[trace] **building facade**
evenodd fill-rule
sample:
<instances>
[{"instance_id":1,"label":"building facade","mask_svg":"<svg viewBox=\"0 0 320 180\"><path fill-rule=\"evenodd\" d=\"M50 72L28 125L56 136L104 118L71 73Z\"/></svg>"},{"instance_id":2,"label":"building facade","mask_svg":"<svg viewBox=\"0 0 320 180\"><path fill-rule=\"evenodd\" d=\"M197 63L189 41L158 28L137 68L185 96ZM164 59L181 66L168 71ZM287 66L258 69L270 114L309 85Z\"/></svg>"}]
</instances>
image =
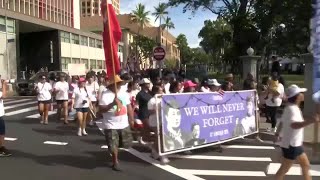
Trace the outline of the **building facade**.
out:
<instances>
[{"instance_id":1,"label":"building facade","mask_svg":"<svg viewBox=\"0 0 320 180\"><path fill-rule=\"evenodd\" d=\"M82 17L101 16L101 0L81 0L81 15ZM116 14L120 14L120 0L112 0L113 6L115 10Z\"/></svg>"},{"instance_id":2,"label":"building facade","mask_svg":"<svg viewBox=\"0 0 320 180\"><path fill-rule=\"evenodd\" d=\"M81 64L86 64L88 70L92 69L96 71L103 70L105 65L103 48L101 35L80 30L80 0L0 0L0 73L3 79L20 79L24 70L27 74L32 71L36 72L42 68L48 68L48 70L61 70L66 71L68 63Z\"/></svg>"}]
</instances>

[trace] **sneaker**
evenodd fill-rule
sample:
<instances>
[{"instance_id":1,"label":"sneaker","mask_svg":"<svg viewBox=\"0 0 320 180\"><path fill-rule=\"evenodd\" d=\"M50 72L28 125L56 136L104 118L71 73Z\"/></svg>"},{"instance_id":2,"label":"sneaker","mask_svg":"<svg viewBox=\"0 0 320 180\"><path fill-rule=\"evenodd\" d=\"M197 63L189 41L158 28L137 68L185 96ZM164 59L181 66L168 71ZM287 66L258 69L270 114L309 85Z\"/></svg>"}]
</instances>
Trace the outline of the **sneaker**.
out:
<instances>
[{"instance_id":1,"label":"sneaker","mask_svg":"<svg viewBox=\"0 0 320 180\"><path fill-rule=\"evenodd\" d=\"M142 137L138 137L138 140L139 144L144 145L148 144L147 143L143 141Z\"/></svg>"},{"instance_id":2,"label":"sneaker","mask_svg":"<svg viewBox=\"0 0 320 180\"><path fill-rule=\"evenodd\" d=\"M78 130L78 131L77 135L80 136L82 136L82 131L80 127Z\"/></svg>"},{"instance_id":3,"label":"sneaker","mask_svg":"<svg viewBox=\"0 0 320 180\"><path fill-rule=\"evenodd\" d=\"M268 129L265 131L270 132L273 130L271 128L266 128Z\"/></svg>"},{"instance_id":4,"label":"sneaker","mask_svg":"<svg viewBox=\"0 0 320 180\"><path fill-rule=\"evenodd\" d=\"M121 168L119 167L119 163L117 163L113 165L112 168L114 171L121 171Z\"/></svg>"},{"instance_id":5,"label":"sneaker","mask_svg":"<svg viewBox=\"0 0 320 180\"><path fill-rule=\"evenodd\" d=\"M12 155L5 147L1 147L3 148L0 148L0 157L8 157Z\"/></svg>"},{"instance_id":6,"label":"sneaker","mask_svg":"<svg viewBox=\"0 0 320 180\"><path fill-rule=\"evenodd\" d=\"M170 161L166 156L162 156L161 155L160 160L161 165L165 165L169 163Z\"/></svg>"},{"instance_id":7,"label":"sneaker","mask_svg":"<svg viewBox=\"0 0 320 180\"><path fill-rule=\"evenodd\" d=\"M83 129L82 132L83 135L86 136L88 135L85 129Z\"/></svg>"},{"instance_id":8,"label":"sneaker","mask_svg":"<svg viewBox=\"0 0 320 180\"><path fill-rule=\"evenodd\" d=\"M277 129L278 128L273 128L272 131L274 133L276 133Z\"/></svg>"},{"instance_id":9,"label":"sneaker","mask_svg":"<svg viewBox=\"0 0 320 180\"><path fill-rule=\"evenodd\" d=\"M256 139L257 141L263 143L261 142L265 142L258 136L256 136Z\"/></svg>"},{"instance_id":10,"label":"sneaker","mask_svg":"<svg viewBox=\"0 0 320 180\"><path fill-rule=\"evenodd\" d=\"M151 157L156 160L160 157L156 150L152 149L151 153Z\"/></svg>"}]
</instances>

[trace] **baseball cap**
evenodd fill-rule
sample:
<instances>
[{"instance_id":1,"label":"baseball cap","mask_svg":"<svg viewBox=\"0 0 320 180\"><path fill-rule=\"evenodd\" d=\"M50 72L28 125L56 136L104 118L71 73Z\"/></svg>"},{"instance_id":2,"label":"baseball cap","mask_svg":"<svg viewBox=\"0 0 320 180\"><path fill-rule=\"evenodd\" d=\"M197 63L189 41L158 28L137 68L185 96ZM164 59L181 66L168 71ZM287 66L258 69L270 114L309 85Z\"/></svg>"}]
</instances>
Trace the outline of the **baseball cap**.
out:
<instances>
[{"instance_id":1,"label":"baseball cap","mask_svg":"<svg viewBox=\"0 0 320 180\"><path fill-rule=\"evenodd\" d=\"M287 93L287 98L290 98L295 96L299 94L300 93L306 92L308 90L305 88L301 88L298 86L294 84L292 85L291 85L287 88L287 92L286 95Z\"/></svg>"},{"instance_id":2,"label":"baseball cap","mask_svg":"<svg viewBox=\"0 0 320 180\"><path fill-rule=\"evenodd\" d=\"M143 78L139 83L139 85L146 84L150 84L152 82L147 78Z\"/></svg>"},{"instance_id":3,"label":"baseball cap","mask_svg":"<svg viewBox=\"0 0 320 180\"><path fill-rule=\"evenodd\" d=\"M219 84L218 81L215 79L209 79L207 82L208 85L219 86L221 86L220 82Z\"/></svg>"},{"instance_id":4,"label":"baseball cap","mask_svg":"<svg viewBox=\"0 0 320 180\"><path fill-rule=\"evenodd\" d=\"M198 85L194 83L190 80L189 80L185 82L184 83L184 88L192 87L196 87Z\"/></svg>"}]
</instances>

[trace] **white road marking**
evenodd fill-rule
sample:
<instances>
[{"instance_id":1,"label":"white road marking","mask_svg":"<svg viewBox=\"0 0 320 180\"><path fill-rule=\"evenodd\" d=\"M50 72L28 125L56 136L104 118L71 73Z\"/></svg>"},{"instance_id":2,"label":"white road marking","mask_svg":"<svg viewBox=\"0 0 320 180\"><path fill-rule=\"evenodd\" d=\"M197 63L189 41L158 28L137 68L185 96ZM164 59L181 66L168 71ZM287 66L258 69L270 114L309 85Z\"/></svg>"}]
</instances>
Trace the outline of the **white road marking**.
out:
<instances>
[{"instance_id":1,"label":"white road marking","mask_svg":"<svg viewBox=\"0 0 320 180\"><path fill-rule=\"evenodd\" d=\"M185 169L181 169L179 170L183 172L181 173L186 173L195 175L210 176L229 176L246 177L264 177L267 175L262 171L236 171L218 170L201 170Z\"/></svg>"},{"instance_id":2,"label":"white road marking","mask_svg":"<svg viewBox=\"0 0 320 180\"><path fill-rule=\"evenodd\" d=\"M21 100L17 100L6 102L4 102L5 107L7 105L8 105L16 103L24 102L33 100L34 101L36 100L30 99L19 99Z\"/></svg>"},{"instance_id":3,"label":"white road marking","mask_svg":"<svg viewBox=\"0 0 320 180\"><path fill-rule=\"evenodd\" d=\"M225 145L227 146L222 146L222 148L229 149L254 149L259 150L257 149L264 150L272 150L276 148L272 146L253 146L237 145Z\"/></svg>"},{"instance_id":4,"label":"white road marking","mask_svg":"<svg viewBox=\"0 0 320 180\"><path fill-rule=\"evenodd\" d=\"M173 174L182 178L189 180L205 180L205 179L195 176L194 175L189 173L190 172L185 172L178 169L169 165L160 165L158 161L155 160L150 157L149 158L149 154L145 155L134 149L130 148L131 149L127 149L126 151L139 158L157 167Z\"/></svg>"},{"instance_id":5,"label":"white road marking","mask_svg":"<svg viewBox=\"0 0 320 180\"><path fill-rule=\"evenodd\" d=\"M30 107L32 108L27 108L15 111L10 112L5 114L5 116L10 116L23 113L33 111L38 109L38 107Z\"/></svg>"},{"instance_id":6,"label":"white road marking","mask_svg":"<svg viewBox=\"0 0 320 180\"><path fill-rule=\"evenodd\" d=\"M66 142L61 142L49 141L45 141L44 144L55 145L59 145L63 146L69 144Z\"/></svg>"},{"instance_id":7,"label":"white road marking","mask_svg":"<svg viewBox=\"0 0 320 180\"><path fill-rule=\"evenodd\" d=\"M272 175L276 174L281 165L280 163L270 163L267 169L267 173L268 175ZM291 168L286 174L287 175L293 175L295 176L302 175L300 165L296 164L294 164ZM310 168L310 172L311 176L320 176L320 165L311 165Z\"/></svg>"},{"instance_id":8,"label":"white road marking","mask_svg":"<svg viewBox=\"0 0 320 180\"><path fill-rule=\"evenodd\" d=\"M16 141L18 139L16 138L5 137L5 140L8 141Z\"/></svg>"},{"instance_id":9,"label":"white road marking","mask_svg":"<svg viewBox=\"0 0 320 180\"><path fill-rule=\"evenodd\" d=\"M29 102L25 103L17 104L9 106L5 106L4 108L5 110L14 108L28 105L32 104L36 105L37 102L33 101L34 102Z\"/></svg>"},{"instance_id":10,"label":"white road marking","mask_svg":"<svg viewBox=\"0 0 320 180\"><path fill-rule=\"evenodd\" d=\"M28 118L40 118L40 114L38 113L36 114L25 117ZM50 111L49 110L48 115L52 115L58 113L55 111Z\"/></svg>"},{"instance_id":11,"label":"white road marking","mask_svg":"<svg viewBox=\"0 0 320 180\"><path fill-rule=\"evenodd\" d=\"M182 155L170 155L169 157L184 159L190 159L207 160L217 160L234 161L246 161L263 162L272 162L272 161L270 157L245 157L227 156L213 156L195 155L184 156Z\"/></svg>"}]
</instances>

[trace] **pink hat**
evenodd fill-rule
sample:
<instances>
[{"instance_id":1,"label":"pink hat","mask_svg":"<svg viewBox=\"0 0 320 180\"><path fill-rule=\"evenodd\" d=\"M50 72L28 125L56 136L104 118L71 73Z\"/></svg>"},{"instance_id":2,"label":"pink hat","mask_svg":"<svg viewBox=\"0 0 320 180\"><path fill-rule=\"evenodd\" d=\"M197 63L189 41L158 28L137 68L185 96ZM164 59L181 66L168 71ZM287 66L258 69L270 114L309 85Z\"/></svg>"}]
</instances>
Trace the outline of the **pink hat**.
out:
<instances>
[{"instance_id":1,"label":"pink hat","mask_svg":"<svg viewBox=\"0 0 320 180\"><path fill-rule=\"evenodd\" d=\"M79 83L84 82L86 82L86 79L82 77L79 79Z\"/></svg>"},{"instance_id":2,"label":"pink hat","mask_svg":"<svg viewBox=\"0 0 320 180\"><path fill-rule=\"evenodd\" d=\"M190 80L189 80L185 82L184 83L184 88L195 87L198 85L194 83Z\"/></svg>"}]
</instances>

